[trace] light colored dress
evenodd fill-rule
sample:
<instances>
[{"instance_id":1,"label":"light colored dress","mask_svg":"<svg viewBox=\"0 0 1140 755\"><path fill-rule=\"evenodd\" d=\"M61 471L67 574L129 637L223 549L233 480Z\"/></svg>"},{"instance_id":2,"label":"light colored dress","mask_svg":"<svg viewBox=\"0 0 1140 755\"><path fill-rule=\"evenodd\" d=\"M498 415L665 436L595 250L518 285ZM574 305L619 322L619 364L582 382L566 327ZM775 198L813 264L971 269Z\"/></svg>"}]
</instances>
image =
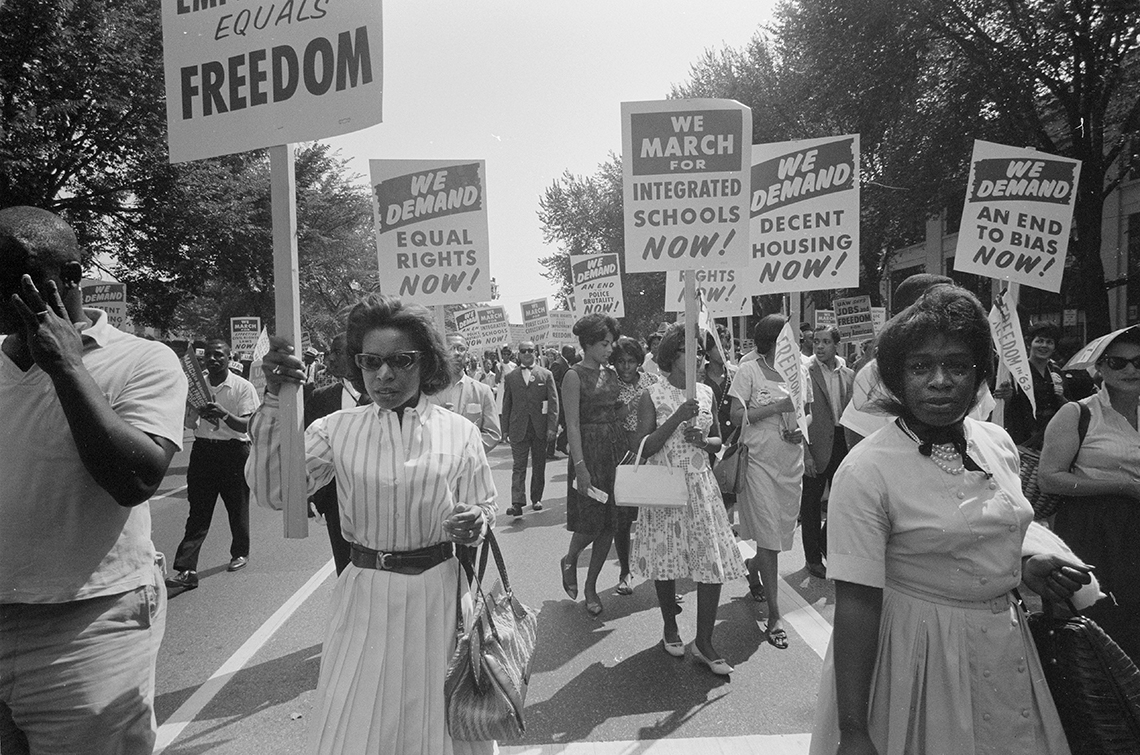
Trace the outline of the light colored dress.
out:
<instances>
[{"instance_id":1,"label":"light colored dress","mask_svg":"<svg viewBox=\"0 0 1140 755\"><path fill-rule=\"evenodd\" d=\"M683 425L669 437L661 450L646 462L652 464L683 468L688 491L688 505L684 508L640 507L633 544L632 571L652 581L688 578L700 583L722 584L745 575L743 563L727 518L719 488L705 452L685 441ZM662 379L646 389L655 406L658 426L662 425L686 399L683 391ZM699 412L693 423L706 431L712 424L713 392L707 385L696 384Z\"/></svg>"},{"instance_id":2,"label":"light colored dress","mask_svg":"<svg viewBox=\"0 0 1140 755\"><path fill-rule=\"evenodd\" d=\"M454 558L415 576L348 565L334 586L324 641L314 715L310 723L307 753L338 755L396 753L403 755L442 755L495 752L494 742L454 742L446 732L444 674L454 650L458 565ZM315 421L305 432L306 474L310 493L336 479L342 531L347 540L378 551L408 551L447 541L443 525L457 501L481 506L489 524L494 524L496 492L478 430L471 422L421 397L417 407L406 409L401 423L393 412L372 405L335 412ZM270 396L251 422L252 450L246 474L255 501L280 509L282 472L276 396Z\"/></svg>"},{"instance_id":3,"label":"light colored dress","mask_svg":"<svg viewBox=\"0 0 1140 755\"><path fill-rule=\"evenodd\" d=\"M994 476L989 480L982 472L947 473L917 451L917 443L893 423L856 445L835 474L829 510L828 578L884 589L877 652L870 688L868 729L880 755L931 753L942 755L1064 755L1070 752L1024 615L1011 600L1010 591L1021 582L1022 543L1034 513L1022 494L1016 448L1002 427L966 418L965 429L970 456ZM825 659L810 755L833 755L839 735L832 646Z\"/></svg>"},{"instance_id":4,"label":"light colored dress","mask_svg":"<svg viewBox=\"0 0 1140 755\"><path fill-rule=\"evenodd\" d=\"M782 436L783 415L778 413L756 422L744 421L741 438L749 450L744 489L738 497L737 509L740 519L740 537L745 540L754 540L759 548L774 551L786 551L792 549L794 532L800 507L804 466L802 445L785 441ZM758 359L741 365L730 387L729 394L739 399L746 410L776 403L789 396L784 383L771 380L763 371Z\"/></svg>"}]
</instances>

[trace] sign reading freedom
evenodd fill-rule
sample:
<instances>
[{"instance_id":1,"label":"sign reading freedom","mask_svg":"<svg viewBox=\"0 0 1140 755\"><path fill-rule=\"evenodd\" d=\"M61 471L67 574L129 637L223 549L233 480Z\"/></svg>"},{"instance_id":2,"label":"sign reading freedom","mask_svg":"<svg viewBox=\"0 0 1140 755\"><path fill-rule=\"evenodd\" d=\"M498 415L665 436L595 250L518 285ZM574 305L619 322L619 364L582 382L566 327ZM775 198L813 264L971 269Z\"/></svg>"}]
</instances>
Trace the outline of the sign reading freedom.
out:
<instances>
[{"instance_id":1,"label":"sign reading freedom","mask_svg":"<svg viewBox=\"0 0 1140 755\"><path fill-rule=\"evenodd\" d=\"M228 4L223 0L161 0L170 162L175 163L346 134L381 122L382 113L382 40L381 3L377 0L317 0Z\"/></svg>"}]
</instances>

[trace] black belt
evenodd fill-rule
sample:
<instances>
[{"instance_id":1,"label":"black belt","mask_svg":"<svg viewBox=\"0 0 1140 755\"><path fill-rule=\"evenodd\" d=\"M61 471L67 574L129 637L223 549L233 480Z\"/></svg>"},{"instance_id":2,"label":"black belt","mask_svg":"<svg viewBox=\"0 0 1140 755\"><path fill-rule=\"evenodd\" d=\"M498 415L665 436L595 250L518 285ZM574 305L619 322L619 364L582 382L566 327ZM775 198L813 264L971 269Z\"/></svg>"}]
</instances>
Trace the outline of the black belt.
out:
<instances>
[{"instance_id":1,"label":"black belt","mask_svg":"<svg viewBox=\"0 0 1140 755\"><path fill-rule=\"evenodd\" d=\"M451 558L454 553L452 542L444 542L416 550L396 552L384 552L367 548L355 543L351 544L350 561L359 568L389 571L401 574L416 575L436 566Z\"/></svg>"},{"instance_id":2,"label":"black belt","mask_svg":"<svg viewBox=\"0 0 1140 755\"><path fill-rule=\"evenodd\" d=\"M210 444L239 444L246 445L250 444L250 441L239 439L216 439L195 437L194 442L198 442Z\"/></svg>"}]
</instances>

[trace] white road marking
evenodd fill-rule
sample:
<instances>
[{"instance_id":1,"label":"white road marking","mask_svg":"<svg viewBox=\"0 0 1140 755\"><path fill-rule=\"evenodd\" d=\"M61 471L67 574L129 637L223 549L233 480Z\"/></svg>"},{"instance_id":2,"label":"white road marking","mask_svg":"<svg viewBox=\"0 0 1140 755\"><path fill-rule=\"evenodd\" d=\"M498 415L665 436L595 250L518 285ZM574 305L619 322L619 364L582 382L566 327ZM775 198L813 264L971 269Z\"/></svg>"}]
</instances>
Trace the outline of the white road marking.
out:
<instances>
[{"instance_id":1,"label":"white road marking","mask_svg":"<svg viewBox=\"0 0 1140 755\"><path fill-rule=\"evenodd\" d=\"M714 753L718 755L803 755L809 751L810 733L783 735L757 735L627 741L599 741L521 746L499 746L500 755L689 755L695 752Z\"/></svg>"},{"instance_id":2,"label":"white road marking","mask_svg":"<svg viewBox=\"0 0 1140 755\"><path fill-rule=\"evenodd\" d=\"M166 499L173 499L175 495L187 489L188 485L182 485L182 486L165 492L162 494L153 496L150 500L151 502Z\"/></svg>"},{"instance_id":3,"label":"white road marking","mask_svg":"<svg viewBox=\"0 0 1140 755\"><path fill-rule=\"evenodd\" d=\"M153 755L160 755L203 710L237 672L241 670L291 616L335 570L334 561L330 559L266 621L260 626L240 648L159 727Z\"/></svg>"},{"instance_id":4,"label":"white road marking","mask_svg":"<svg viewBox=\"0 0 1140 755\"><path fill-rule=\"evenodd\" d=\"M825 656L832 632L832 627L823 616L781 577L779 583L779 596L782 607L794 606L791 611L784 608L782 618L808 645L822 660ZM755 549L743 541L738 541L737 545L743 556L747 559L755 555Z\"/></svg>"}]
</instances>

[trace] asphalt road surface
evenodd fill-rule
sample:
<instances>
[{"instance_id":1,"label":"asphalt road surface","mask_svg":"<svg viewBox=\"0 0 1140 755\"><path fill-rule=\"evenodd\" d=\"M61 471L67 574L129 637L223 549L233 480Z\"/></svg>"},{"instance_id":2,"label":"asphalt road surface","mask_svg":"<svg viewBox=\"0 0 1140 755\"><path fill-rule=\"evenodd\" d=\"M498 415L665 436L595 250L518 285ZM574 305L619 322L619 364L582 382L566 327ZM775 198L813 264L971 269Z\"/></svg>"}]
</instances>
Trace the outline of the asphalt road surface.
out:
<instances>
[{"instance_id":1,"label":"asphalt road surface","mask_svg":"<svg viewBox=\"0 0 1140 755\"><path fill-rule=\"evenodd\" d=\"M538 643L526 704L526 736L502 746L504 755L646 753L804 753L807 749L823 657L830 634L834 600L833 585L807 575L799 545L781 556L781 600L791 647L780 651L763 640L765 605L750 600L744 578L724 586L716 631L716 646L737 671L728 679L716 676L689 659L677 660L662 652L660 619L651 582L635 581L633 596L614 596L619 568L613 553L598 585L606 610L596 620L587 614L583 603L567 600L561 588L558 559L565 553L570 535L565 530L566 460L547 462L546 510L508 518L511 464L509 446L501 446L490 454L500 507L497 530L517 597L540 611ZM199 563L200 588L170 596L166 633L157 664L156 711L160 729L156 753L238 755L302 753L314 701L327 608L334 576L326 532L312 520L307 539L284 539L281 513L253 507L251 514L252 551L247 568L228 574L230 537L220 500ZM187 514L185 475L192 438L188 436L151 508L155 546L172 561ZM677 582L685 598L679 622L683 639L693 639L697 591L693 583ZM579 585L584 581L588 551L580 558ZM751 544L739 544L745 556L753 554Z\"/></svg>"}]
</instances>

